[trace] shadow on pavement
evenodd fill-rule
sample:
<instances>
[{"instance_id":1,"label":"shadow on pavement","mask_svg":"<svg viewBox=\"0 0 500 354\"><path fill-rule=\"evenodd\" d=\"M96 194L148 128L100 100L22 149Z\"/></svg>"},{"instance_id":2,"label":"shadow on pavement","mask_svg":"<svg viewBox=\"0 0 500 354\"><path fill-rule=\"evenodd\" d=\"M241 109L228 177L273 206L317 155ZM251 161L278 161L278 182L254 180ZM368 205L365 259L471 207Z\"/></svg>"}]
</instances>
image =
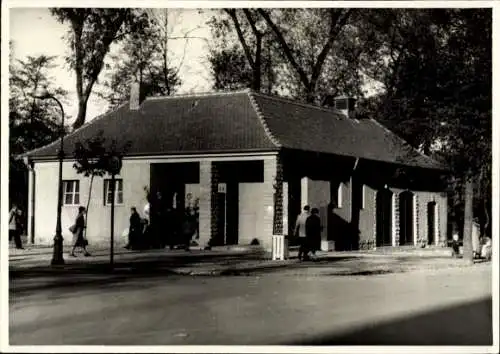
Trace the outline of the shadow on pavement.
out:
<instances>
[{"instance_id":1,"label":"shadow on pavement","mask_svg":"<svg viewBox=\"0 0 500 354\"><path fill-rule=\"evenodd\" d=\"M492 324L492 298L486 298L481 300L448 307L425 313L413 315L409 317L371 325L343 334L326 334L300 340L294 343L285 343L289 345L449 345L492 345L493 341Z\"/></svg>"},{"instance_id":2,"label":"shadow on pavement","mask_svg":"<svg viewBox=\"0 0 500 354\"><path fill-rule=\"evenodd\" d=\"M316 261L309 261L294 263L279 263L281 262L265 265L260 265L258 264L251 266L240 268L228 268L222 271L219 275L228 276L245 276L267 274L279 271L286 267L289 271L311 268L330 268L337 263L345 261L354 261L359 259L358 257L350 256L334 256L330 257L326 256Z\"/></svg>"},{"instance_id":3,"label":"shadow on pavement","mask_svg":"<svg viewBox=\"0 0 500 354\"><path fill-rule=\"evenodd\" d=\"M314 262L295 263L285 262L270 263L263 260L261 255L257 253L228 255L224 254L177 254L173 256L161 253L153 259L122 260L115 263L112 271L107 263L101 263L73 264L56 268L48 266L27 268L17 268L13 267L9 270L10 286L10 292L17 295L28 294L36 290L65 289L69 291L85 288L89 290L103 286L115 285L133 280L143 281L147 279L178 275L207 276L216 275L221 276L256 275L264 273L277 272L285 268L290 269L298 269L310 267L330 267L337 262L354 259L354 257L330 257ZM209 269L218 269L213 275ZM197 270L203 270L198 274Z\"/></svg>"}]
</instances>

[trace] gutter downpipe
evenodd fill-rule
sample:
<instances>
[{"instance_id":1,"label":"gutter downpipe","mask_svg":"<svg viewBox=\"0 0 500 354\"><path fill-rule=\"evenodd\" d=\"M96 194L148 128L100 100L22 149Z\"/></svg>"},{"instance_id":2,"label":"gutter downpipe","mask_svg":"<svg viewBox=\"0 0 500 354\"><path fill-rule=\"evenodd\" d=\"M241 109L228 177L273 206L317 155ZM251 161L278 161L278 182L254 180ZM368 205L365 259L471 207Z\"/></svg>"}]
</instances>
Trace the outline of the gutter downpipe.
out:
<instances>
[{"instance_id":1,"label":"gutter downpipe","mask_svg":"<svg viewBox=\"0 0 500 354\"><path fill-rule=\"evenodd\" d=\"M34 168L34 162L27 157L23 157L23 161L25 165L29 171L28 182L30 185L28 186L29 196L28 206L29 208L29 227L28 234L31 245L35 243L35 194L35 178L36 174Z\"/></svg>"}]
</instances>

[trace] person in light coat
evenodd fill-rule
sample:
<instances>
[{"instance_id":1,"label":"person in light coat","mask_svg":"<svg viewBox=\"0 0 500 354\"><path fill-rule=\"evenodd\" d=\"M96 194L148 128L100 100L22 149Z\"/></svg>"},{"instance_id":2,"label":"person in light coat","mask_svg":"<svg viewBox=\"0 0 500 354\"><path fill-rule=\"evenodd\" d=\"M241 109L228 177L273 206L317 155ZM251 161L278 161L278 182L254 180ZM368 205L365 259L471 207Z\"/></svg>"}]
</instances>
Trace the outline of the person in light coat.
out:
<instances>
[{"instance_id":1,"label":"person in light coat","mask_svg":"<svg viewBox=\"0 0 500 354\"><path fill-rule=\"evenodd\" d=\"M299 251L298 256L299 260L307 259L308 255L308 248L306 236L306 222L310 214L310 206L306 205L303 209L302 213L298 216L295 227L295 234L298 238L299 242Z\"/></svg>"}]
</instances>

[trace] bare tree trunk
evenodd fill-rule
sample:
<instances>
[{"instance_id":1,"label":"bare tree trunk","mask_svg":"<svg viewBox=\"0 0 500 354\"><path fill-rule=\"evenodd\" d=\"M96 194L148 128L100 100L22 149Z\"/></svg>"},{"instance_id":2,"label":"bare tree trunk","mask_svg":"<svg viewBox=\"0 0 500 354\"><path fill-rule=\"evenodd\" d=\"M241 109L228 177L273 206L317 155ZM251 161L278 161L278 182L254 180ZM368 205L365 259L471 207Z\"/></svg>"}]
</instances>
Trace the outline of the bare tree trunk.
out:
<instances>
[{"instance_id":1,"label":"bare tree trunk","mask_svg":"<svg viewBox=\"0 0 500 354\"><path fill-rule=\"evenodd\" d=\"M87 223L88 217L87 219L89 206L90 205L91 195L94 177L94 174L91 175L89 190L89 193L87 201L87 203L85 211L85 223L83 233L84 238L86 238L87 228Z\"/></svg>"},{"instance_id":2,"label":"bare tree trunk","mask_svg":"<svg viewBox=\"0 0 500 354\"><path fill-rule=\"evenodd\" d=\"M253 69L253 80L252 89L258 92L260 91L261 87L261 59L262 41L262 37L259 33L256 37L256 50L254 63L255 65Z\"/></svg>"},{"instance_id":3,"label":"bare tree trunk","mask_svg":"<svg viewBox=\"0 0 500 354\"><path fill-rule=\"evenodd\" d=\"M75 121L73 124L73 128L76 129L80 127L84 124L86 119L87 103L89 97L87 96L88 97L83 97L79 98L78 107L78 113Z\"/></svg>"},{"instance_id":4,"label":"bare tree trunk","mask_svg":"<svg viewBox=\"0 0 500 354\"><path fill-rule=\"evenodd\" d=\"M464 212L463 247L463 257L465 262L472 264L473 262L473 247L472 238L473 216L473 182L471 178L467 177L465 179L465 201Z\"/></svg>"},{"instance_id":5,"label":"bare tree trunk","mask_svg":"<svg viewBox=\"0 0 500 354\"><path fill-rule=\"evenodd\" d=\"M268 94L272 94L273 80L274 82L273 75L272 63L271 50L271 42L270 44L268 40L267 43L267 86Z\"/></svg>"}]
</instances>

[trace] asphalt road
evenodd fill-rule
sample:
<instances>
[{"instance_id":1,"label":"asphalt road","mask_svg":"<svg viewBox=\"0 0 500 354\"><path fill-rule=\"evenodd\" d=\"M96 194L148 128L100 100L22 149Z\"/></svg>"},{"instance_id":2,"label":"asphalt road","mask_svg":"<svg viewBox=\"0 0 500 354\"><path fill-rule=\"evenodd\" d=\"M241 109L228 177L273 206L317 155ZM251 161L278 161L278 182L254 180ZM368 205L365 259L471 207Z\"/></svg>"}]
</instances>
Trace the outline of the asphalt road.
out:
<instances>
[{"instance_id":1,"label":"asphalt road","mask_svg":"<svg viewBox=\"0 0 500 354\"><path fill-rule=\"evenodd\" d=\"M29 293L10 292L10 345L236 345L316 345L372 345L379 344L420 345L491 345L491 263L470 268L358 277L302 276L284 276L277 273L260 276L204 277L170 276L147 278L138 277L121 282L91 284L87 286L43 289Z\"/></svg>"}]
</instances>

